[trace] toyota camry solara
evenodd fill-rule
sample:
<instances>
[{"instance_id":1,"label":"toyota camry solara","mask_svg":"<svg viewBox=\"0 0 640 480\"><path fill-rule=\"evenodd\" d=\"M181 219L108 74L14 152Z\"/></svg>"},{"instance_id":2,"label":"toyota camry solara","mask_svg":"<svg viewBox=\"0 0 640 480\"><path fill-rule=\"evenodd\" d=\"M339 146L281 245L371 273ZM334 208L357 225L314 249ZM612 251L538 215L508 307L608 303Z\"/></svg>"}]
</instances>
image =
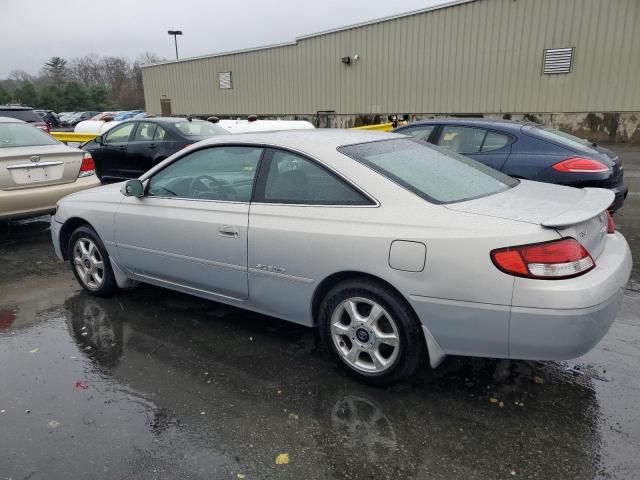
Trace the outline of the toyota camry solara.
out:
<instances>
[{"instance_id":1,"label":"toyota camry solara","mask_svg":"<svg viewBox=\"0 0 640 480\"><path fill-rule=\"evenodd\" d=\"M318 328L336 361L359 378L377 384L388 384L414 375L425 360L435 368L447 354L518 359L568 359L587 352L605 335L616 316L631 269L631 250L607 213L614 194L602 189L581 189L514 179L467 158L396 134L334 130L320 130L239 135L211 138L178 152L138 179L77 193L61 200L51 224L56 255L68 261L82 288L101 297L142 281Z\"/></svg>"}]
</instances>

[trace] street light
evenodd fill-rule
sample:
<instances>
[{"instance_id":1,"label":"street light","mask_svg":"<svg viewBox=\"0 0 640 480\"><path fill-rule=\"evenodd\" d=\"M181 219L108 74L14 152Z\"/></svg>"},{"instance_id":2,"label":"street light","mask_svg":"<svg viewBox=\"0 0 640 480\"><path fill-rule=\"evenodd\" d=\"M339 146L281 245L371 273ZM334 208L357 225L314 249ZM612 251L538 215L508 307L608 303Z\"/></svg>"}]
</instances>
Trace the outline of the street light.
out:
<instances>
[{"instance_id":1,"label":"street light","mask_svg":"<svg viewBox=\"0 0 640 480\"><path fill-rule=\"evenodd\" d=\"M178 35L182 35L183 33L182 31L178 30L169 30L168 33L169 35L173 35L174 37L175 48L176 54L176 60L178 60L178 56L177 37Z\"/></svg>"}]
</instances>

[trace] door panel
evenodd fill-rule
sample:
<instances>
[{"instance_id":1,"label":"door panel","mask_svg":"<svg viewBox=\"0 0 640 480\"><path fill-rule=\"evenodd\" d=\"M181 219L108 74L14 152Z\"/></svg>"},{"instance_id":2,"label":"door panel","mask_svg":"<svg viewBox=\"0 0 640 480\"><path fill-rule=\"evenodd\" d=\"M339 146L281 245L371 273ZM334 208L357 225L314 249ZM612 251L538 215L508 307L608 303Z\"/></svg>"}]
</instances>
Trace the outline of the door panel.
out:
<instances>
[{"instance_id":1,"label":"door panel","mask_svg":"<svg viewBox=\"0 0 640 480\"><path fill-rule=\"evenodd\" d=\"M127 160L123 166L121 172L129 178L137 178L152 167L158 146L154 141L154 136L157 126L150 122L140 122L137 128L132 141L128 144L126 156Z\"/></svg>"},{"instance_id":2,"label":"door panel","mask_svg":"<svg viewBox=\"0 0 640 480\"><path fill-rule=\"evenodd\" d=\"M112 128L104 136L103 145L100 146L98 155L96 159L99 177L107 179L116 179L129 178L123 175L123 169L126 165L127 159L127 146L132 133L136 124L135 122L129 122Z\"/></svg>"},{"instance_id":3,"label":"door panel","mask_svg":"<svg viewBox=\"0 0 640 480\"><path fill-rule=\"evenodd\" d=\"M152 176L148 181L145 196L141 198L127 197L122 203L116 215L115 225L118 254L122 265L133 272L138 279L160 281L214 294L243 300L248 298L247 271L247 238L249 203L262 149L257 147L215 146L191 152L173 162Z\"/></svg>"},{"instance_id":4,"label":"door panel","mask_svg":"<svg viewBox=\"0 0 640 480\"><path fill-rule=\"evenodd\" d=\"M147 197L139 198L128 197L122 203L116 216L116 238L119 257L123 266L136 274L182 285L208 292L245 300L248 294L247 279L247 250L248 204Z\"/></svg>"},{"instance_id":5,"label":"door panel","mask_svg":"<svg viewBox=\"0 0 640 480\"><path fill-rule=\"evenodd\" d=\"M262 162L250 211L249 252L249 273L251 304L264 312L295 322L309 325L313 323L308 308L318 278L322 278L337 265L348 270L355 257L350 249L337 247L335 228L339 224L343 242L352 245L357 245L357 237L353 232L363 232L359 222L362 210L372 203L357 190L310 159L291 152L272 149L267 149ZM383 259L388 253L388 244L381 241L379 254Z\"/></svg>"}]
</instances>

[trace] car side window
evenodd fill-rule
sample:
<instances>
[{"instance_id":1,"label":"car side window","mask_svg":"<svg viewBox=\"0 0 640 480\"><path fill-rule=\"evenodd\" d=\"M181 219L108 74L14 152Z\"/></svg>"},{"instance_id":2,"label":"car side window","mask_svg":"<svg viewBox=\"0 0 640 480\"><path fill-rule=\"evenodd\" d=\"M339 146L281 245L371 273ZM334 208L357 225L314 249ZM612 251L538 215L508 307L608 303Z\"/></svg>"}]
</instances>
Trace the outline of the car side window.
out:
<instances>
[{"instance_id":1,"label":"car side window","mask_svg":"<svg viewBox=\"0 0 640 480\"><path fill-rule=\"evenodd\" d=\"M261 177L266 174L259 182L256 201L271 203L321 205L368 205L372 202L351 186L324 168L314 162L299 155L285 151L272 149L267 153L264 173L261 173Z\"/></svg>"},{"instance_id":2,"label":"car side window","mask_svg":"<svg viewBox=\"0 0 640 480\"><path fill-rule=\"evenodd\" d=\"M156 142L165 140L166 136L166 130L160 126L158 125L157 124L156 129L153 137L153 141Z\"/></svg>"},{"instance_id":3,"label":"car side window","mask_svg":"<svg viewBox=\"0 0 640 480\"><path fill-rule=\"evenodd\" d=\"M486 152L497 150L502 148L508 144L511 138L507 135L492 131L488 131L484 140L481 151Z\"/></svg>"},{"instance_id":4,"label":"car side window","mask_svg":"<svg viewBox=\"0 0 640 480\"><path fill-rule=\"evenodd\" d=\"M140 122L137 129L134 137L134 141L145 141L149 142L153 141L154 136L156 128L155 124L148 122Z\"/></svg>"},{"instance_id":5,"label":"car side window","mask_svg":"<svg viewBox=\"0 0 640 480\"><path fill-rule=\"evenodd\" d=\"M427 141L434 129L436 125L419 125L421 126L416 126L404 128L397 133L413 137L420 140Z\"/></svg>"},{"instance_id":6,"label":"car side window","mask_svg":"<svg viewBox=\"0 0 640 480\"><path fill-rule=\"evenodd\" d=\"M114 127L106 133L104 144L112 143L127 142L133 129L136 124L134 123L127 123L127 124L119 126Z\"/></svg>"},{"instance_id":7,"label":"car side window","mask_svg":"<svg viewBox=\"0 0 640 480\"><path fill-rule=\"evenodd\" d=\"M147 190L147 196L172 197L187 199L250 202L254 180L262 152L262 148L256 147L230 146L220 146L202 149L188 154L174 162L151 177Z\"/></svg>"},{"instance_id":8,"label":"car side window","mask_svg":"<svg viewBox=\"0 0 640 480\"><path fill-rule=\"evenodd\" d=\"M460 126L445 125L440 134L437 144L460 154L470 154L480 152L485 135L487 133L485 129L479 128Z\"/></svg>"}]
</instances>

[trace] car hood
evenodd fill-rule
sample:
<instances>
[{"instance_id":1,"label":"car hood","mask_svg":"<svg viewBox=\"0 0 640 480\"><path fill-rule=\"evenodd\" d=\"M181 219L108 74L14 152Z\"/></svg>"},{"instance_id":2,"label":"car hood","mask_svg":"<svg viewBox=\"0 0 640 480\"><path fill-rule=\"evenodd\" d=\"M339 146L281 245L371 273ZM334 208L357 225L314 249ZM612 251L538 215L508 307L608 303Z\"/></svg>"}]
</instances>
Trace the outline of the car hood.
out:
<instances>
[{"instance_id":1,"label":"car hood","mask_svg":"<svg viewBox=\"0 0 640 480\"><path fill-rule=\"evenodd\" d=\"M473 200L446 205L448 209L457 211L531 223L553 228L559 228L583 222L601 213L608 208L614 199L613 193L606 189L586 188L582 189L525 180L521 180L518 185L506 191L493 195Z\"/></svg>"},{"instance_id":2,"label":"car hood","mask_svg":"<svg viewBox=\"0 0 640 480\"><path fill-rule=\"evenodd\" d=\"M107 184L73 193L64 197L64 201L86 201L90 196L92 200L98 200L113 201L115 198L120 197L124 198L120 190L123 182Z\"/></svg>"}]
</instances>

